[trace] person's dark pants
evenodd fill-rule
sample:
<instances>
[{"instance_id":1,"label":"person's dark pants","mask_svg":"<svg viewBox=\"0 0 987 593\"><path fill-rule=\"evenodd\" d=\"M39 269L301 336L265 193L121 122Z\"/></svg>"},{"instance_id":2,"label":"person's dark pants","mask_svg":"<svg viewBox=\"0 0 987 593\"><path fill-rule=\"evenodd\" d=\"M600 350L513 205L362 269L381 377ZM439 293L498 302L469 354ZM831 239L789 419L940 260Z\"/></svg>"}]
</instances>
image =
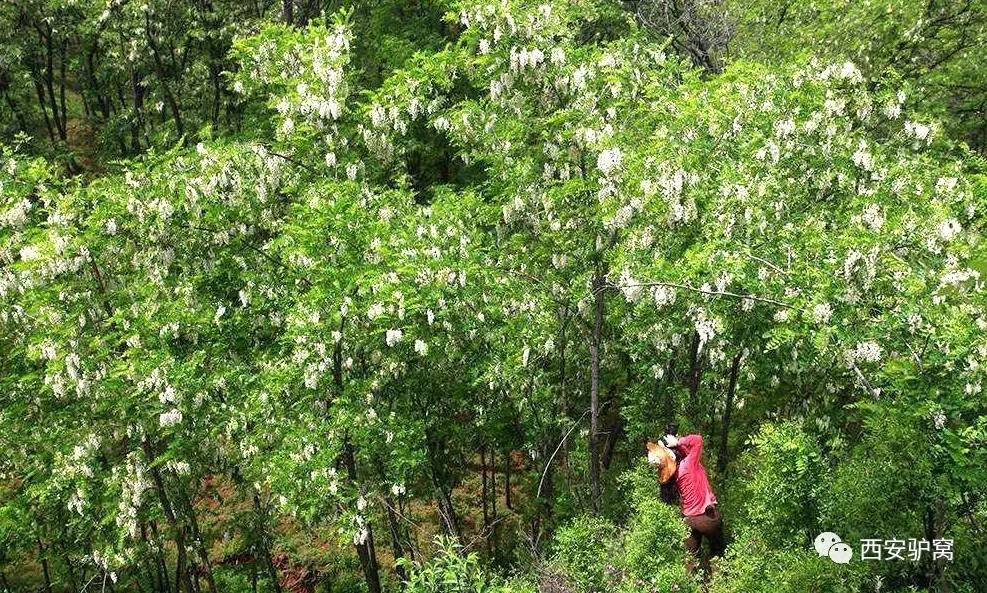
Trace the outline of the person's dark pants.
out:
<instances>
[{"instance_id":1,"label":"person's dark pants","mask_svg":"<svg viewBox=\"0 0 987 593\"><path fill-rule=\"evenodd\" d=\"M715 505L706 508L705 514L685 517L685 522L690 532L684 543L687 550L694 558L701 558L700 553L701 544L704 538L708 541L710 550L709 557L722 556L725 546L724 542L721 516ZM695 570L695 563L691 558L687 563L687 569L690 574ZM708 575L709 571L708 558L702 558L703 566Z\"/></svg>"}]
</instances>

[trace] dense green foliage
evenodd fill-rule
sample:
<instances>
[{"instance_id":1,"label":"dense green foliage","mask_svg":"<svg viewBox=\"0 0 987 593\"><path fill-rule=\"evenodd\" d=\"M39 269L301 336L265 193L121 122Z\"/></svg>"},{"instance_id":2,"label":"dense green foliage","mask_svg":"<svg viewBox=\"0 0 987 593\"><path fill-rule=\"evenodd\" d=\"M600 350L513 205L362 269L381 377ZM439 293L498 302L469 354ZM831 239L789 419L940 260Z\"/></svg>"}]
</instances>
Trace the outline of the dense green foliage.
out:
<instances>
[{"instance_id":1,"label":"dense green foliage","mask_svg":"<svg viewBox=\"0 0 987 593\"><path fill-rule=\"evenodd\" d=\"M979 591L987 584L987 292L985 117L983 2L817 2L425 0L420 1L18 0L0 5L0 510L0 591L207 593L243 591L554 593L642 592ZM704 457L726 521L728 548L710 575L687 575L679 508L661 501L642 447L671 424L705 435ZM820 531L835 531L859 550L865 538L953 540L954 558L835 563L812 548Z\"/></svg>"}]
</instances>

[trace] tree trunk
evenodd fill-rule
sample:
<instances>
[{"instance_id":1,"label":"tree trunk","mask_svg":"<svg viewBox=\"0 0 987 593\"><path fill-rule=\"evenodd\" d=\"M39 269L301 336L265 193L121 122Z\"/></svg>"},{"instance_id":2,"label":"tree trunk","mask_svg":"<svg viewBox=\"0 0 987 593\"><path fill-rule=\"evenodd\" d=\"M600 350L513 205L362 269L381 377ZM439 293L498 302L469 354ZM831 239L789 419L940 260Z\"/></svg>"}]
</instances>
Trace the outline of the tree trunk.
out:
<instances>
[{"instance_id":1,"label":"tree trunk","mask_svg":"<svg viewBox=\"0 0 987 593\"><path fill-rule=\"evenodd\" d=\"M550 520L553 513L553 509L555 482L554 478L555 466L554 462L545 465L543 484L540 496L537 501L538 511L532 518L532 531L531 538L536 544L545 536L550 536L551 526ZM555 444L552 440L545 438L540 448L540 457L548 460L554 451Z\"/></svg>"},{"instance_id":2,"label":"tree trunk","mask_svg":"<svg viewBox=\"0 0 987 593\"><path fill-rule=\"evenodd\" d=\"M294 0L283 0L282 9L282 18L284 23L290 26L294 25Z\"/></svg>"},{"instance_id":3,"label":"tree trunk","mask_svg":"<svg viewBox=\"0 0 987 593\"><path fill-rule=\"evenodd\" d=\"M208 588L211 593L217 593L217 590L212 570L212 566L208 556L208 552L205 546L201 532L199 528L195 509L190 498L183 492L181 492L181 500L185 507L189 522L193 546L198 556L201 563Z\"/></svg>"},{"instance_id":4,"label":"tree trunk","mask_svg":"<svg viewBox=\"0 0 987 593\"><path fill-rule=\"evenodd\" d=\"M66 63L67 55L66 46L67 42L64 38L60 47L60 63L59 67L60 71L59 92L60 109L62 120L62 140L67 140L67 122L68 124L66 101L66 87L67 83L66 76Z\"/></svg>"},{"instance_id":5,"label":"tree trunk","mask_svg":"<svg viewBox=\"0 0 987 593\"><path fill-rule=\"evenodd\" d=\"M490 451L489 478L490 499L492 523L490 538L490 549L495 558L498 550L497 524L498 525L497 499L496 470L496 448L491 447Z\"/></svg>"},{"instance_id":6,"label":"tree trunk","mask_svg":"<svg viewBox=\"0 0 987 593\"><path fill-rule=\"evenodd\" d=\"M513 510L513 507L511 497L511 487L512 457L511 451L509 448L505 456L505 467L504 471L505 477L505 486L504 488L505 502L506 509Z\"/></svg>"},{"instance_id":7,"label":"tree trunk","mask_svg":"<svg viewBox=\"0 0 987 593\"><path fill-rule=\"evenodd\" d=\"M55 126L60 140L65 141L67 136L65 126L64 114L59 115L58 101L54 89L54 50L52 42L51 31L42 35L45 43L46 55L46 66L43 79L47 89L49 101Z\"/></svg>"},{"instance_id":8,"label":"tree trunk","mask_svg":"<svg viewBox=\"0 0 987 593\"><path fill-rule=\"evenodd\" d=\"M256 545L264 561L266 570L271 581L271 587L275 593L282 593L279 576L273 562L270 551L270 546L268 542L266 523L266 514L261 503L259 493L251 487L254 507L257 519L256 530ZM254 579L256 580L256 562L255 560ZM253 587L256 588L256 581Z\"/></svg>"},{"instance_id":9,"label":"tree trunk","mask_svg":"<svg viewBox=\"0 0 987 593\"><path fill-rule=\"evenodd\" d=\"M404 567L397 561L404 558L404 551L401 542L401 535L400 528L394 508L396 503L393 498L386 495L384 499L385 503L388 525L391 541L392 549L395 560L395 571L402 583L408 582L408 576Z\"/></svg>"},{"instance_id":10,"label":"tree trunk","mask_svg":"<svg viewBox=\"0 0 987 593\"><path fill-rule=\"evenodd\" d=\"M142 83L141 76L136 67L134 67L131 74L133 98L133 116L131 120L131 142L133 153L139 153L141 149L140 136L144 120L143 114L144 110L144 89Z\"/></svg>"},{"instance_id":11,"label":"tree trunk","mask_svg":"<svg viewBox=\"0 0 987 593\"><path fill-rule=\"evenodd\" d=\"M49 566L45 549L41 540L37 539L38 552L40 563L42 567L42 571L44 582L44 589L46 593L52 593L52 585L50 575Z\"/></svg>"},{"instance_id":12,"label":"tree trunk","mask_svg":"<svg viewBox=\"0 0 987 593\"><path fill-rule=\"evenodd\" d=\"M154 541L154 546L160 573L160 578L162 585L161 592L166 593L171 590L170 578L168 574L167 563L163 553L163 548L157 526L156 522L152 520L148 522ZM175 585L177 591L179 587L178 581Z\"/></svg>"},{"instance_id":13,"label":"tree trunk","mask_svg":"<svg viewBox=\"0 0 987 593\"><path fill-rule=\"evenodd\" d=\"M694 417L698 414L698 392L700 384L702 371L699 347L700 340L698 332L693 332L693 337L690 349L690 367L688 381L689 394L688 405L688 412L693 422L698 424L698 420Z\"/></svg>"},{"instance_id":14,"label":"tree trunk","mask_svg":"<svg viewBox=\"0 0 987 593\"><path fill-rule=\"evenodd\" d=\"M720 433L719 449L717 455L717 468L721 478L725 475L727 465L728 445L728 441L732 411L739 370L742 356L742 352L738 352L733 359L730 371L729 382L726 398L724 413Z\"/></svg>"},{"instance_id":15,"label":"tree trunk","mask_svg":"<svg viewBox=\"0 0 987 593\"><path fill-rule=\"evenodd\" d=\"M35 74L35 79L34 84L36 93L49 138L52 143L56 142L56 135L52 126L48 111L43 84L37 77L43 75L39 74Z\"/></svg>"},{"instance_id":16,"label":"tree trunk","mask_svg":"<svg viewBox=\"0 0 987 593\"><path fill-rule=\"evenodd\" d=\"M67 576L72 593L77 593L78 589L76 581L75 569L70 557L68 551L63 549L63 561L66 567Z\"/></svg>"},{"instance_id":17,"label":"tree trunk","mask_svg":"<svg viewBox=\"0 0 987 593\"><path fill-rule=\"evenodd\" d=\"M594 300L594 318L592 334L590 342L590 358L591 368L589 453L592 511L594 515L598 515L600 511L599 458L598 434L599 426L600 350L602 338L602 325L604 302L604 276L601 263L598 263L592 284Z\"/></svg>"},{"instance_id":18,"label":"tree trunk","mask_svg":"<svg viewBox=\"0 0 987 593\"><path fill-rule=\"evenodd\" d=\"M9 94L7 90L4 90L3 93L5 100L8 106L17 122L20 131L27 132L28 128L26 120Z\"/></svg>"},{"instance_id":19,"label":"tree trunk","mask_svg":"<svg viewBox=\"0 0 987 593\"><path fill-rule=\"evenodd\" d=\"M491 515L495 521L497 517L497 499L496 470L496 449L491 447L490 452L489 476L490 484L489 482L491 506Z\"/></svg>"},{"instance_id":20,"label":"tree trunk","mask_svg":"<svg viewBox=\"0 0 987 593\"><path fill-rule=\"evenodd\" d=\"M451 497L449 481L445 463L439 457L444 448L444 442L441 437L434 437L426 435L426 448L429 461L430 476L432 482L435 500L438 512L446 534L457 539L460 537L458 518Z\"/></svg>"},{"instance_id":21,"label":"tree trunk","mask_svg":"<svg viewBox=\"0 0 987 593\"><path fill-rule=\"evenodd\" d=\"M367 533L366 538L355 545L369 593L381 593L381 585L379 577L379 570L374 547L372 527L368 518L366 525ZM347 438L343 448L343 459L349 479L355 484L357 483L357 474L353 447Z\"/></svg>"},{"instance_id":22,"label":"tree trunk","mask_svg":"<svg viewBox=\"0 0 987 593\"><path fill-rule=\"evenodd\" d=\"M160 83L173 118L177 134L182 139L183 143L187 144L188 140L184 138L185 132L180 108L178 102L167 81L167 72L155 41L149 14L145 15L146 35L155 67Z\"/></svg>"},{"instance_id":23,"label":"tree trunk","mask_svg":"<svg viewBox=\"0 0 987 593\"><path fill-rule=\"evenodd\" d=\"M489 493L487 473L486 446L480 448L481 480L481 499L482 505L483 527L485 532L489 524L490 520L488 498Z\"/></svg>"},{"instance_id":24,"label":"tree trunk","mask_svg":"<svg viewBox=\"0 0 987 593\"><path fill-rule=\"evenodd\" d=\"M172 531L176 547L176 586L180 592L182 587L188 593L193 593L196 589L193 584L186 566L187 558L186 540L184 527L180 524L169 499L159 468L153 464L155 456L150 443L145 440L142 444L158 497L166 519Z\"/></svg>"},{"instance_id":25,"label":"tree trunk","mask_svg":"<svg viewBox=\"0 0 987 593\"><path fill-rule=\"evenodd\" d=\"M433 473L433 485L437 508L446 534L452 537L459 538L458 519L450 494Z\"/></svg>"},{"instance_id":26,"label":"tree trunk","mask_svg":"<svg viewBox=\"0 0 987 593\"><path fill-rule=\"evenodd\" d=\"M601 465L604 470L610 467L617 442L624 431L624 419L615 405L610 406L609 414L613 419L608 431L601 460Z\"/></svg>"},{"instance_id":27,"label":"tree trunk","mask_svg":"<svg viewBox=\"0 0 987 593\"><path fill-rule=\"evenodd\" d=\"M140 525L140 530L141 538L148 553L152 556L153 564L153 570L149 567L148 572L153 589L156 593L166 593L167 589L163 585L161 577L161 568L159 564L157 554L154 554L154 547L149 540L147 533L147 523L141 520Z\"/></svg>"}]
</instances>

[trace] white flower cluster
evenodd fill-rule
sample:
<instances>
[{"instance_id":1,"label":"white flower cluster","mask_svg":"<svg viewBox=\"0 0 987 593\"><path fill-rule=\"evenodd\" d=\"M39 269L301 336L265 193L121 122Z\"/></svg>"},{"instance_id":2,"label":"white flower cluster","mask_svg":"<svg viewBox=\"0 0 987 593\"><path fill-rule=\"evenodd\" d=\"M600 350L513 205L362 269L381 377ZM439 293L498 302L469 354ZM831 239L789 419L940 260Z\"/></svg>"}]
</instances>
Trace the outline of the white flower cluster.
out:
<instances>
[{"instance_id":1,"label":"white flower cluster","mask_svg":"<svg viewBox=\"0 0 987 593\"><path fill-rule=\"evenodd\" d=\"M628 302L635 303L640 300L645 288L638 280L633 277L629 271L625 269L621 272L618 283L619 288Z\"/></svg>"},{"instance_id":2,"label":"white flower cluster","mask_svg":"<svg viewBox=\"0 0 987 593\"><path fill-rule=\"evenodd\" d=\"M25 224L28 219L28 214L32 208L31 202L27 199L23 199L14 204L11 208L4 212L0 213L0 226L6 226L19 227Z\"/></svg>"},{"instance_id":3,"label":"white flower cluster","mask_svg":"<svg viewBox=\"0 0 987 593\"><path fill-rule=\"evenodd\" d=\"M980 276L979 272L970 268L964 268L962 269L951 269L944 272L940 278L939 288L954 287L971 280L979 280Z\"/></svg>"},{"instance_id":4,"label":"white flower cluster","mask_svg":"<svg viewBox=\"0 0 987 593\"><path fill-rule=\"evenodd\" d=\"M161 427L170 427L181 423L183 416L182 412L178 408L174 408L164 412L159 415L159 422Z\"/></svg>"},{"instance_id":5,"label":"white flower cluster","mask_svg":"<svg viewBox=\"0 0 987 593\"><path fill-rule=\"evenodd\" d=\"M870 340L859 342L853 349L847 351L846 357L849 362L865 362L872 363L880 360L883 353L881 346L877 342Z\"/></svg>"},{"instance_id":6,"label":"white flower cluster","mask_svg":"<svg viewBox=\"0 0 987 593\"><path fill-rule=\"evenodd\" d=\"M861 219L865 225L874 231L878 231L883 227L885 220L879 205L874 203L866 205L862 213Z\"/></svg>"},{"instance_id":7,"label":"white flower cluster","mask_svg":"<svg viewBox=\"0 0 987 593\"><path fill-rule=\"evenodd\" d=\"M815 305L812 310L811 314L814 321L819 324L824 324L828 323L832 316L832 308L830 304L823 302Z\"/></svg>"},{"instance_id":8,"label":"white flower cluster","mask_svg":"<svg viewBox=\"0 0 987 593\"><path fill-rule=\"evenodd\" d=\"M597 166L604 175L607 175L621 166L623 156L621 150L615 146L614 148L606 149L600 152L597 159Z\"/></svg>"},{"instance_id":9,"label":"white flower cluster","mask_svg":"<svg viewBox=\"0 0 987 593\"><path fill-rule=\"evenodd\" d=\"M866 171L872 171L874 167L874 162L872 154L868 151L867 142L861 138L857 149L852 156L852 160L857 166Z\"/></svg>"},{"instance_id":10,"label":"white flower cluster","mask_svg":"<svg viewBox=\"0 0 987 593\"><path fill-rule=\"evenodd\" d=\"M523 48L511 48L510 55L510 65L512 70L523 70L526 68L536 68L544 62L545 56L544 52L537 47L530 50Z\"/></svg>"},{"instance_id":11,"label":"white flower cluster","mask_svg":"<svg viewBox=\"0 0 987 593\"><path fill-rule=\"evenodd\" d=\"M830 64L819 73L817 78L821 80L832 79L846 81L854 84L858 84L862 83L864 79L862 73L853 63L848 61L841 64Z\"/></svg>"},{"instance_id":12,"label":"white flower cluster","mask_svg":"<svg viewBox=\"0 0 987 593\"><path fill-rule=\"evenodd\" d=\"M651 296L657 308L660 309L674 304L676 297L676 289L662 285L658 285L651 288Z\"/></svg>"},{"instance_id":13,"label":"white flower cluster","mask_svg":"<svg viewBox=\"0 0 987 593\"><path fill-rule=\"evenodd\" d=\"M393 347L401 341L403 337L403 331L399 329L390 329L386 331L385 338L385 342L388 347Z\"/></svg>"},{"instance_id":14,"label":"white flower cluster","mask_svg":"<svg viewBox=\"0 0 987 593\"><path fill-rule=\"evenodd\" d=\"M945 241L948 242L952 240L962 232L962 227L958 221L952 218L943 221L938 228L938 233L940 238Z\"/></svg>"},{"instance_id":15,"label":"white flower cluster","mask_svg":"<svg viewBox=\"0 0 987 593\"><path fill-rule=\"evenodd\" d=\"M129 536L134 539L138 533L138 525L137 518L144 496L153 486L148 476L147 468L139 453L131 453L127 458L122 479L122 489L115 520L118 525L126 529Z\"/></svg>"},{"instance_id":16,"label":"white flower cluster","mask_svg":"<svg viewBox=\"0 0 987 593\"><path fill-rule=\"evenodd\" d=\"M931 132L932 130L931 126L917 122L909 121L904 121L904 131L907 136L913 137L917 140L930 142L931 144L932 138Z\"/></svg>"},{"instance_id":17,"label":"white flower cluster","mask_svg":"<svg viewBox=\"0 0 987 593\"><path fill-rule=\"evenodd\" d=\"M705 310L699 308L694 315L694 327L699 339L698 350L701 352L704 346L712 340L722 328L722 324L718 318L708 316Z\"/></svg>"},{"instance_id":18,"label":"white flower cluster","mask_svg":"<svg viewBox=\"0 0 987 593\"><path fill-rule=\"evenodd\" d=\"M898 91L893 100L889 100L884 107L884 113L886 117L893 120L899 118L902 112L902 107L906 97L905 93L902 91Z\"/></svg>"}]
</instances>

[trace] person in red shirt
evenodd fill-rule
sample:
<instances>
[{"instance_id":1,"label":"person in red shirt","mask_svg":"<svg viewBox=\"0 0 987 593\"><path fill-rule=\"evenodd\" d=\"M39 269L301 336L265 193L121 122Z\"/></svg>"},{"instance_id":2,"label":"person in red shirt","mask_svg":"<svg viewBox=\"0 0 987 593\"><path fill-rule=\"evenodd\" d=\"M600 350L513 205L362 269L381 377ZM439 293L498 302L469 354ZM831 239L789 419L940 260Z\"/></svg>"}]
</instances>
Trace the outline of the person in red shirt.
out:
<instances>
[{"instance_id":1,"label":"person in red shirt","mask_svg":"<svg viewBox=\"0 0 987 593\"><path fill-rule=\"evenodd\" d=\"M717 505L717 501L701 459L703 444L702 435L692 434L679 438L670 434L662 438L663 443L674 454L675 458L649 453L649 461L661 468L660 477L666 481L661 485L665 499L671 488L677 495L686 524L690 532L684 543L687 550L695 558L700 557L700 550L703 538L709 540L710 556L721 556L724 550L723 528L722 521ZM689 561L686 566L690 573L695 570L695 561ZM703 559L704 568L709 575L708 559Z\"/></svg>"}]
</instances>

